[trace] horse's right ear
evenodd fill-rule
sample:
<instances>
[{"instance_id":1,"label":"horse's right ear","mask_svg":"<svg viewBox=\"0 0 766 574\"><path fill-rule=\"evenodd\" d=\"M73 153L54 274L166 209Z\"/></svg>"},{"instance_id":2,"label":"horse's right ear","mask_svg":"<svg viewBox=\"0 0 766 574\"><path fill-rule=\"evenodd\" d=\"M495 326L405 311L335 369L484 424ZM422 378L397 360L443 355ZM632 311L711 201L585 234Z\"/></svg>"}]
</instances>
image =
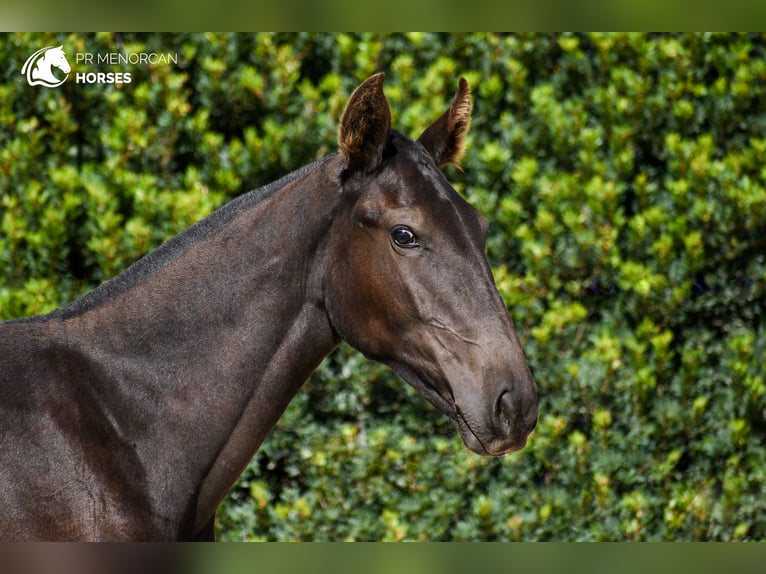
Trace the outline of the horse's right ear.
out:
<instances>
[{"instance_id":1,"label":"horse's right ear","mask_svg":"<svg viewBox=\"0 0 766 574\"><path fill-rule=\"evenodd\" d=\"M391 124L391 114L389 106L382 89L384 74L379 73L370 77L355 89L350 98L341 117L338 137L340 150L346 161L346 169L350 171L361 170L367 172L373 171L380 166L387 141Z\"/></svg>"}]
</instances>

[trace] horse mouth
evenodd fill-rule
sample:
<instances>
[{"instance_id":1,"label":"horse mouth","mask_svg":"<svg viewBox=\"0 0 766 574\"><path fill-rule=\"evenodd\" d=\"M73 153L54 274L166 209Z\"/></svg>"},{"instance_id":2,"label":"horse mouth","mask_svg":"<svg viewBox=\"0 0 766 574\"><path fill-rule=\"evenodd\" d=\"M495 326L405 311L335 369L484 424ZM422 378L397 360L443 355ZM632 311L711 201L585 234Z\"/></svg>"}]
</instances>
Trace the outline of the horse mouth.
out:
<instances>
[{"instance_id":1,"label":"horse mouth","mask_svg":"<svg viewBox=\"0 0 766 574\"><path fill-rule=\"evenodd\" d=\"M462 441L467 448L478 455L485 456L499 457L522 449L526 446L529 434L522 433L514 437L508 437L501 439L482 440L472 429L461 412L457 408L457 415L455 418Z\"/></svg>"}]
</instances>

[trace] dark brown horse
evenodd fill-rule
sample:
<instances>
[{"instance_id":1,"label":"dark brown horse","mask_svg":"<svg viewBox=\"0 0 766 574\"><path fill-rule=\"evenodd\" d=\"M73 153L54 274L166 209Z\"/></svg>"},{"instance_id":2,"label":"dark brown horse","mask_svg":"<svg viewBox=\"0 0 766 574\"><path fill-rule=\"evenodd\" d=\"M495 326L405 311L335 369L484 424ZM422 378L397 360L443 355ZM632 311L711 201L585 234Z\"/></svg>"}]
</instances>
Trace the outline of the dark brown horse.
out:
<instances>
[{"instance_id":1,"label":"dark brown horse","mask_svg":"<svg viewBox=\"0 0 766 574\"><path fill-rule=\"evenodd\" d=\"M460 160L472 110L470 90L462 78L451 106L414 142L392 129L380 73L361 84L352 95L339 123L339 151L264 188L239 197L75 303L46 315L0 324L0 539L164 540L212 537L215 510L308 375L343 339L370 358L390 366L430 402L455 421L466 447L481 455L500 455L523 447L538 418L538 393L507 311L497 291L484 254L485 220L449 184L438 167Z\"/></svg>"}]
</instances>

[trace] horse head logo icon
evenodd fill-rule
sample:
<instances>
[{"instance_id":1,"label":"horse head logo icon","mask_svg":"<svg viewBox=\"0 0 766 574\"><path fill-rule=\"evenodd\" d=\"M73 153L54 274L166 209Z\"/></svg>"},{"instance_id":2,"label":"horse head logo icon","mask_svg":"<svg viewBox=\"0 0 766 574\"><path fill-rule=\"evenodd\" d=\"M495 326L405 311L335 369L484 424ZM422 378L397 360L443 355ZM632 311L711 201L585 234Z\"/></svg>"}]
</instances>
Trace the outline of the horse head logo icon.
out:
<instances>
[{"instance_id":1,"label":"horse head logo icon","mask_svg":"<svg viewBox=\"0 0 766 574\"><path fill-rule=\"evenodd\" d=\"M22 68L21 73L25 75L28 83L31 86L41 85L45 87L52 88L62 85L66 80L71 70L63 49L63 45L56 47L48 47L38 50L27 59ZM67 75L62 79L57 78L53 73L52 68L57 68Z\"/></svg>"}]
</instances>

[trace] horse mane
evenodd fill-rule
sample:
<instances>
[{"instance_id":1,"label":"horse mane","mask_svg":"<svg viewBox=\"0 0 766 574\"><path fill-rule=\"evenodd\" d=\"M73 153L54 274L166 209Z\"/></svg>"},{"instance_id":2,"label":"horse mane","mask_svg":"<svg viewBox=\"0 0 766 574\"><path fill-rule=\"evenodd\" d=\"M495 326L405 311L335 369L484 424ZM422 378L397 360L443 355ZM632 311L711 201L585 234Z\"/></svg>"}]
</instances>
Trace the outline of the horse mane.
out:
<instances>
[{"instance_id":1,"label":"horse mane","mask_svg":"<svg viewBox=\"0 0 766 574\"><path fill-rule=\"evenodd\" d=\"M134 263L121 273L103 283L82 297L65 306L44 315L22 318L15 321L43 321L51 319L64 320L81 315L102 305L119 294L131 289L173 261L193 245L211 234L243 211L270 197L289 184L312 171L338 153L336 152L294 171L271 183L243 194L228 202L205 218L185 229Z\"/></svg>"}]
</instances>

